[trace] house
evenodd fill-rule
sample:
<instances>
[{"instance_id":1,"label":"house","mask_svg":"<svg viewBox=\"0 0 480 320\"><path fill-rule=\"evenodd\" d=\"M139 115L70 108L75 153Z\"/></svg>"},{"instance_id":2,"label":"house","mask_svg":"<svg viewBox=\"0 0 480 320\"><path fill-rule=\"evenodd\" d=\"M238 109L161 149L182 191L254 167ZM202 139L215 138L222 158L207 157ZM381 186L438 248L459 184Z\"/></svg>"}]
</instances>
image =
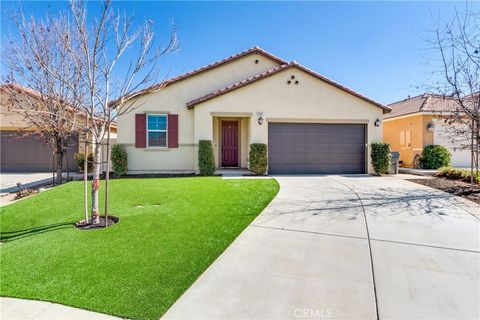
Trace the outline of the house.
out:
<instances>
[{"instance_id":1,"label":"house","mask_svg":"<svg viewBox=\"0 0 480 320\"><path fill-rule=\"evenodd\" d=\"M24 99L38 99L39 93L32 89L16 84L4 84L0 86L0 129L1 153L0 172L49 172L53 170L54 164L54 150L41 136L35 133L36 129L22 114L15 105ZM66 153L63 170L72 172L79 170L74 159L74 154L79 152L83 153L83 145L78 136L74 136L67 144ZM115 140L117 127L112 125L111 135ZM83 121L84 117L80 116L79 121ZM11 94L15 94L14 99Z\"/></svg>"},{"instance_id":2,"label":"house","mask_svg":"<svg viewBox=\"0 0 480 320\"><path fill-rule=\"evenodd\" d=\"M370 143L383 140L382 115L389 112L390 108L317 73L294 61L288 62L258 47L248 50L174 78L130 96L135 111L118 117L118 143L128 146L128 173L185 173L198 172L198 157L197 153L199 140L209 140L213 142L215 163L218 168L227 167L247 168L250 143L263 143L268 145L268 169L271 174L326 173L373 173L370 161Z\"/></svg>"},{"instance_id":3,"label":"house","mask_svg":"<svg viewBox=\"0 0 480 320\"><path fill-rule=\"evenodd\" d=\"M400 152L400 159L405 167L412 167L416 166L418 160L425 146L434 144L446 146L452 154L452 165L458 167L466 167L470 166L471 158L470 151L461 147L464 143L452 135L451 125L445 122L445 117L455 109L455 101L448 97L427 93L423 94L390 104L392 112L384 115L384 140L390 143L392 151L396 151Z\"/></svg>"}]
</instances>

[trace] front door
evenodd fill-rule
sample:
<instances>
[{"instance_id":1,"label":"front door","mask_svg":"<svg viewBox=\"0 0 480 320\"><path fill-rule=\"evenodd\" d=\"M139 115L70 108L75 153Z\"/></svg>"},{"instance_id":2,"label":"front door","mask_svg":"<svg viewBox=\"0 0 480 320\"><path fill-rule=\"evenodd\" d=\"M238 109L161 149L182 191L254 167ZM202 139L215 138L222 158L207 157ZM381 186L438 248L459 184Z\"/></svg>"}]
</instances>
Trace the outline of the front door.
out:
<instances>
[{"instance_id":1,"label":"front door","mask_svg":"<svg viewBox=\"0 0 480 320\"><path fill-rule=\"evenodd\" d=\"M222 143L221 147L222 149L221 155L222 153L222 167L238 167L238 121L222 121Z\"/></svg>"}]
</instances>

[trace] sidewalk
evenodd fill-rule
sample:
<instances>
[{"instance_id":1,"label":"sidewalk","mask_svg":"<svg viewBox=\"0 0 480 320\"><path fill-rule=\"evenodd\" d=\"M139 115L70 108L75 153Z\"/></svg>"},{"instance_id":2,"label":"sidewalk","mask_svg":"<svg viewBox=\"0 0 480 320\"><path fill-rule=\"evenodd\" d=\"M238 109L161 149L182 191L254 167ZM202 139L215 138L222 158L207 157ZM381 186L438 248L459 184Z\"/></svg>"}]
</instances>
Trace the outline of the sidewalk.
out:
<instances>
[{"instance_id":1,"label":"sidewalk","mask_svg":"<svg viewBox=\"0 0 480 320\"><path fill-rule=\"evenodd\" d=\"M0 318L3 320L11 320L44 319L53 320L57 319L86 320L91 320L103 319L108 320L121 319L112 316L80 309L66 306L49 302L12 298L0 297Z\"/></svg>"}]
</instances>

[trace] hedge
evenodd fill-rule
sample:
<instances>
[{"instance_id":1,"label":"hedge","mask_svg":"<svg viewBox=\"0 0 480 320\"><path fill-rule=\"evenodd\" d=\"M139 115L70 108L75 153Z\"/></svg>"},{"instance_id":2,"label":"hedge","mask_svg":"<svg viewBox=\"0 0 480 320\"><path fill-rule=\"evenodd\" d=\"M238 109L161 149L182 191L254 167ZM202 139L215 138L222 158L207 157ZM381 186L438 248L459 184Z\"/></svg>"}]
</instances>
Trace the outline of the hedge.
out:
<instances>
[{"instance_id":1,"label":"hedge","mask_svg":"<svg viewBox=\"0 0 480 320\"><path fill-rule=\"evenodd\" d=\"M384 143L378 142L380 143L371 143L371 157L372 165L376 173L380 175L383 174L388 173L390 169L391 161L390 146L388 143Z\"/></svg>"},{"instance_id":2,"label":"hedge","mask_svg":"<svg viewBox=\"0 0 480 320\"><path fill-rule=\"evenodd\" d=\"M450 167L444 167L439 169L437 176L446 178L452 180L462 180L462 181L470 183L471 181L471 171L467 169L457 169ZM475 170L474 173L474 182L476 183L480 183L480 172L477 176Z\"/></svg>"},{"instance_id":3,"label":"hedge","mask_svg":"<svg viewBox=\"0 0 480 320\"><path fill-rule=\"evenodd\" d=\"M446 167L450 166L451 162L451 155L447 148L439 145L430 145L425 147L420 158L420 163L422 168L427 169L437 169L441 167Z\"/></svg>"},{"instance_id":4,"label":"hedge","mask_svg":"<svg viewBox=\"0 0 480 320\"><path fill-rule=\"evenodd\" d=\"M200 173L200 175L205 176L213 176L215 171L215 165L213 151L212 140L199 140L198 162Z\"/></svg>"},{"instance_id":5,"label":"hedge","mask_svg":"<svg viewBox=\"0 0 480 320\"><path fill-rule=\"evenodd\" d=\"M113 170L114 170L115 176L122 176L126 174L128 169L128 156L126 146L121 144L114 144L111 151L111 158Z\"/></svg>"},{"instance_id":6,"label":"hedge","mask_svg":"<svg viewBox=\"0 0 480 320\"><path fill-rule=\"evenodd\" d=\"M265 175L267 172L267 166L268 162L267 157L267 145L262 143L254 143L250 145L249 158L249 165L250 169L254 174L261 175Z\"/></svg>"}]
</instances>

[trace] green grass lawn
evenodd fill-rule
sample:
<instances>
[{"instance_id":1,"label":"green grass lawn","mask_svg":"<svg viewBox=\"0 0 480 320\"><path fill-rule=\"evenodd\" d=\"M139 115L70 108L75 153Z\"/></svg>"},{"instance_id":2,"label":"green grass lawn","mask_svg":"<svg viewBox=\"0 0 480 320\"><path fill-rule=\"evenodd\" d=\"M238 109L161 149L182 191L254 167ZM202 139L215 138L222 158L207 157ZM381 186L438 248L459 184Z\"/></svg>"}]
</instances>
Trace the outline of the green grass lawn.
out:
<instances>
[{"instance_id":1,"label":"green grass lawn","mask_svg":"<svg viewBox=\"0 0 480 320\"><path fill-rule=\"evenodd\" d=\"M111 181L110 214L120 217L120 223L107 229L89 230L78 230L73 227L73 223L83 218L82 182L72 182L2 208L0 214L1 246L0 295L5 296L44 300L124 317L139 319L158 319L262 210L276 194L279 188L275 180L263 179L223 180L219 178L174 178L170 179L120 179Z\"/></svg>"}]
</instances>

